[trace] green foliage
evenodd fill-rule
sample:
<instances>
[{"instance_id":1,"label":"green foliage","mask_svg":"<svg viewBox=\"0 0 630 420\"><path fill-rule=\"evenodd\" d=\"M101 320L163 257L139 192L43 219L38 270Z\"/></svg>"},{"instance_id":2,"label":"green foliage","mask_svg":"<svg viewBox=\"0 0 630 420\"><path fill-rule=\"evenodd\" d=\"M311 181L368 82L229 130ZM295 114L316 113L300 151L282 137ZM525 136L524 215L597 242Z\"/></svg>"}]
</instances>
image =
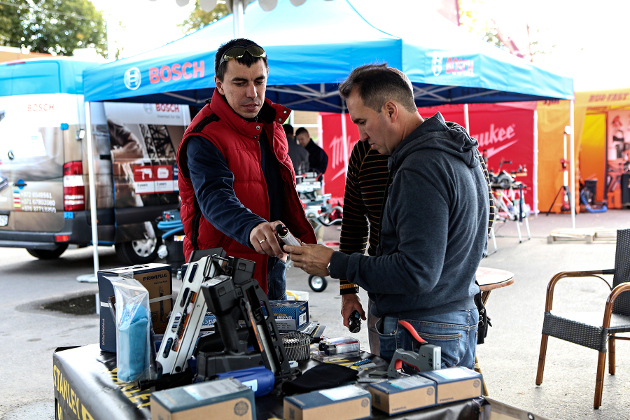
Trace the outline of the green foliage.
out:
<instances>
[{"instance_id":1,"label":"green foliage","mask_svg":"<svg viewBox=\"0 0 630 420\"><path fill-rule=\"evenodd\" d=\"M489 18L490 17L483 15L486 8L483 0L459 0L460 18L460 25L471 33L479 37L485 41L497 47L507 50L509 49L498 39L497 32Z\"/></svg>"},{"instance_id":2,"label":"green foliage","mask_svg":"<svg viewBox=\"0 0 630 420\"><path fill-rule=\"evenodd\" d=\"M459 0L460 24L463 28L487 42L497 47L509 52L510 50L499 38L497 34L497 30L492 19L492 9L485 4L485 0ZM548 41L554 38L546 31L530 24L529 27L529 47L533 61L536 56L552 53L556 46L553 42Z\"/></svg>"},{"instance_id":3,"label":"green foliage","mask_svg":"<svg viewBox=\"0 0 630 420\"><path fill-rule=\"evenodd\" d=\"M90 0L3 0L0 4L0 45L29 48L31 52L49 53L56 55L71 55L75 48L95 48L97 52L103 56L107 56L106 25L101 12L97 11Z\"/></svg>"},{"instance_id":4,"label":"green foliage","mask_svg":"<svg viewBox=\"0 0 630 420\"><path fill-rule=\"evenodd\" d=\"M203 11L200 6L198 0L195 3L195 8L188 17L182 24L178 25L184 29L184 33L188 33L196 31L211 23L216 21L230 13L225 4L223 3L218 3L216 7L212 11L208 12Z\"/></svg>"}]
</instances>

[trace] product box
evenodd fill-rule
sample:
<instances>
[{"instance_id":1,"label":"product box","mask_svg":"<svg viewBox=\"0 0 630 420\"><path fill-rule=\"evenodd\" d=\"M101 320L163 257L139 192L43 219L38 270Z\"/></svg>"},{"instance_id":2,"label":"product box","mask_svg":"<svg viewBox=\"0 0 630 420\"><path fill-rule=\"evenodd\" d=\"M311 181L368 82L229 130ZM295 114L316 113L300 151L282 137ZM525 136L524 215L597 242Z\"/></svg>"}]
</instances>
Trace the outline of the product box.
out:
<instances>
[{"instance_id":1,"label":"product box","mask_svg":"<svg viewBox=\"0 0 630 420\"><path fill-rule=\"evenodd\" d=\"M111 297L114 296L114 288L108 277L111 278L131 276L145 287L149 293L149 298L153 327L155 334L163 334L168 324L168 315L172 309L172 286L170 265L166 264L151 263L151 264L138 265L107 270L99 270L97 275L100 305L100 335L99 340L101 351L116 352L116 330L115 323L110 306Z\"/></svg>"},{"instance_id":2,"label":"product box","mask_svg":"<svg viewBox=\"0 0 630 420\"><path fill-rule=\"evenodd\" d=\"M390 415L406 412L436 405L436 383L430 379L417 375L409 377L394 379L383 382L369 384L368 389L372 397L372 406Z\"/></svg>"},{"instance_id":3,"label":"product box","mask_svg":"<svg viewBox=\"0 0 630 420\"><path fill-rule=\"evenodd\" d=\"M256 420L256 413L254 391L234 378L226 378L158 391L151 394L151 400L150 404L152 420Z\"/></svg>"},{"instance_id":4,"label":"product box","mask_svg":"<svg viewBox=\"0 0 630 420\"><path fill-rule=\"evenodd\" d=\"M292 301L270 300L270 304L279 332L285 332L296 331L296 330L309 322L309 318L308 301ZM265 308L263 306L263 313L266 317L267 315Z\"/></svg>"},{"instance_id":5,"label":"product box","mask_svg":"<svg viewBox=\"0 0 630 420\"><path fill-rule=\"evenodd\" d=\"M368 391L354 385L350 385L341 387L317 391L293 396L285 397L284 402L284 420L318 420L332 418L339 420L349 420L371 418L371 397Z\"/></svg>"},{"instance_id":6,"label":"product box","mask_svg":"<svg viewBox=\"0 0 630 420\"><path fill-rule=\"evenodd\" d=\"M437 383L437 404L441 404L473 398L480 397L482 393L482 378L481 374L464 367L454 367L450 368L423 372L419 374Z\"/></svg>"}]
</instances>

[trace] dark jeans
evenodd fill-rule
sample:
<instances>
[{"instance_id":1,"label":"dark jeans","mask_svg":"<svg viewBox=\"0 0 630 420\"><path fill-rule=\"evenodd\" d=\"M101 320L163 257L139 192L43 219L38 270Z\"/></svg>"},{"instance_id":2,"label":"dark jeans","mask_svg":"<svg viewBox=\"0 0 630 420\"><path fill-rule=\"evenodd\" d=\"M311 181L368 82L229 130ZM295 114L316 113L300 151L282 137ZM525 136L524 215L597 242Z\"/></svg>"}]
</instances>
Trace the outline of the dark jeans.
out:
<instances>
[{"instance_id":1,"label":"dark jeans","mask_svg":"<svg viewBox=\"0 0 630 420\"><path fill-rule=\"evenodd\" d=\"M400 319L410 323L422 338L431 344L441 346L442 368L461 366L474 369L477 339L478 313L477 309L471 309L424 317L420 319ZM396 349L412 350L413 337L398 322L398 317L384 316L377 324L377 330L379 334L380 350L380 356L390 361Z\"/></svg>"},{"instance_id":2,"label":"dark jeans","mask_svg":"<svg viewBox=\"0 0 630 420\"><path fill-rule=\"evenodd\" d=\"M287 300L286 289L286 263L279 259L274 257L269 257L267 272L267 286L268 290L267 295L269 300Z\"/></svg>"}]
</instances>

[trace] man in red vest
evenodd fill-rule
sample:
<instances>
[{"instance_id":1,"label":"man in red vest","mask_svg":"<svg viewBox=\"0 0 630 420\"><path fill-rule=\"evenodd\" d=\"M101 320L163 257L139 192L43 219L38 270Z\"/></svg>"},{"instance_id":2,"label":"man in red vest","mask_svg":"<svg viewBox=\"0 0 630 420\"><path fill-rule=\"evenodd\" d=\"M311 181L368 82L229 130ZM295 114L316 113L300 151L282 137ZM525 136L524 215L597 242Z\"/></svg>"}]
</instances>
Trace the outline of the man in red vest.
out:
<instances>
[{"instance_id":1,"label":"man in red vest","mask_svg":"<svg viewBox=\"0 0 630 420\"><path fill-rule=\"evenodd\" d=\"M235 39L221 46L215 56L215 89L212 98L193 120L187 129L178 150L179 188L182 201L181 213L185 234L184 251L187 261L192 250L222 247L228 255L256 261L255 277L271 300L286 298L285 255L279 244L275 232L275 225L284 223L295 236L308 243L316 243L314 232L306 217L295 186L295 174L288 153L287 141L282 125L291 111L264 98L269 70L265 50L251 40Z\"/></svg>"}]
</instances>

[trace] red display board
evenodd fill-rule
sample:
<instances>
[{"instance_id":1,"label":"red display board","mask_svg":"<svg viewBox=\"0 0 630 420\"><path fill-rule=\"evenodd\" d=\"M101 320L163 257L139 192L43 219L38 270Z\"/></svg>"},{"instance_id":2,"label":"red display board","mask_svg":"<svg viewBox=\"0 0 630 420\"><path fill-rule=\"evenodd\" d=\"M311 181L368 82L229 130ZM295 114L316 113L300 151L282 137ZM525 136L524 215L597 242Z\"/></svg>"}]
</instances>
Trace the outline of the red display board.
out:
<instances>
[{"instance_id":1,"label":"red display board","mask_svg":"<svg viewBox=\"0 0 630 420\"><path fill-rule=\"evenodd\" d=\"M502 159L512 163L504 163L501 167L509 172L516 171L520 166L526 169L527 175L518 175L517 180L526 184L525 200L532 210L538 209L537 202L536 123L535 118L536 102L525 103L481 104L469 105L470 134L480 142L480 150L487 152L489 169L497 171ZM333 199L342 199L345 186L346 164L355 142L359 140L358 130L346 113L347 143L345 149L343 143L341 114L331 113L321 113L322 146L329 156L329 165L325 179L325 192L331 194ZM419 108L420 114L425 118L432 117L437 111L441 112L446 121L453 121L465 127L464 105L447 105L438 107Z\"/></svg>"}]
</instances>

